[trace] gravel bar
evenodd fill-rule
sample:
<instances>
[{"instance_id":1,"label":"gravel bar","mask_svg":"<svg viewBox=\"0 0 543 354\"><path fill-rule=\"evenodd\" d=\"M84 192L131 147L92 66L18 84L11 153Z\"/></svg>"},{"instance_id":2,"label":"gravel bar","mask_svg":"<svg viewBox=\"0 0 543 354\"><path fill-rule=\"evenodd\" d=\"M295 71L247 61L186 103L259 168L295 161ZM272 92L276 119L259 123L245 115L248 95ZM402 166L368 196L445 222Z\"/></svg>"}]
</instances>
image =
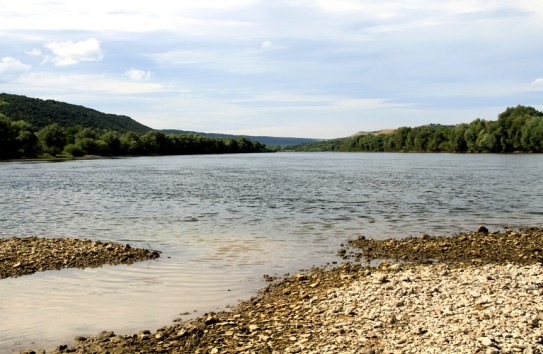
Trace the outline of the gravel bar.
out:
<instances>
[{"instance_id":1,"label":"gravel bar","mask_svg":"<svg viewBox=\"0 0 543 354\"><path fill-rule=\"evenodd\" d=\"M535 228L490 233L480 227L479 232L465 233L447 237L422 237L379 241L359 238L340 253L356 259L333 268L316 268L272 282L253 297L226 311L206 314L195 320L185 321L179 320L155 331L144 330L132 335L118 335L108 330L89 338L79 337L72 343L58 346L52 353L334 353L543 353L543 269L540 256L543 229ZM367 260L386 258L378 267L369 267ZM496 250L504 245L516 245L511 249ZM29 350L22 353L45 353Z\"/></svg>"},{"instance_id":2,"label":"gravel bar","mask_svg":"<svg viewBox=\"0 0 543 354\"><path fill-rule=\"evenodd\" d=\"M151 259L157 259L161 252L132 247L128 244L124 245L108 242L85 240L70 238L50 238L28 237L23 238L13 237L11 238L0 239L0 279L29 275L39 271L58 270L65 268L76 268L99 267L105 264L131 264L135 262Z\"/></svg>"}]
</instances>

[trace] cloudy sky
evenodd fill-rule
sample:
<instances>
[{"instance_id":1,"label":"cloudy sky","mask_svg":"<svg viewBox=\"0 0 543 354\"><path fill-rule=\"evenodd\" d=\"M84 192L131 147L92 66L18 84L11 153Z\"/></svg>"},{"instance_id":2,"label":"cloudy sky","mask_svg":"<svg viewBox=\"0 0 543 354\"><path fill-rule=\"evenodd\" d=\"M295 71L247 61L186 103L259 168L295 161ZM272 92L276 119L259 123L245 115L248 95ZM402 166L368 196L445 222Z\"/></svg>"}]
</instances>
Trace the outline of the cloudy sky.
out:
<instances>
[{"instance_id":1,"label":"cloudy sky","mask_svg":"<svg viewBox=\"0 0 543 354\"><path fill-rule=\"evenodd\" d=\"M501 1L497 0L419 0L407 1L385 0L164 0L144 1L96 0L90 1L0 0L0 91L45 99L53 99L86 106L108 113L125 114L150 127L243 134L327 138L346 136L358 132L432 123L453 124L470 121L478 117L492 120L508 106L531 105L543 111L543 7L540 0Z\"/></svg>"}]
</instances>

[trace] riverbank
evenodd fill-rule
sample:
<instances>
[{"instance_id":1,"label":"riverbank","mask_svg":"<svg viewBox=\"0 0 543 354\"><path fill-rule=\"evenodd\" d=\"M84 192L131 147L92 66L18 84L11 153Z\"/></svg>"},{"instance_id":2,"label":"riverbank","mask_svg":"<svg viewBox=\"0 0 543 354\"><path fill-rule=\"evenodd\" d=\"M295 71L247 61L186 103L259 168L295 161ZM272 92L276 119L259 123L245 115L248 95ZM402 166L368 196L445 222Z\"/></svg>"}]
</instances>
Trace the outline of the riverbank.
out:
<instances>
[{"instance_id":1,"label":"riverbank","mask_svg":"<svg viewBox=\"0 0 543 354\"><path fill-rule=\"evenodd\" d=\"M198 319L184 322L179 320L156 331L142 330L138 334L119 336L106 331L92 338L77 337L72 344L57 347L54 353L293 353L415 353L423 352L538 353L543 352L543 268L540 262L543 239L543 230L538 228L488 233L484 230L447 237L433 237L425 235L419 238L377 241L360 238L341 252L363 262L347 262L335 268L316 268L272 283L250 299L227 311L206 314ZM372 258L390 258L398 262L384 262L377 268L367 267L361 258L371 249ZM516 248L499 250L507 244ZM410 254L418 255L408 260Z\"/></svg>"},{"instance_id":2,"label":"riverbank","mask_svg":"<svg viewBox=\"0 0 543 354\"><path fill-rule=\"evenodd\" d=\"M129 264L150 259L157 259L160 255L160 251L148 250L114 243L68 238L49 238L27 237L23 238L13 237L0 240L0 279L28 275L41 271L52 270L59 270L65 268L78 268L97 267L107 264Z\"/></svg>"}]
</instances>

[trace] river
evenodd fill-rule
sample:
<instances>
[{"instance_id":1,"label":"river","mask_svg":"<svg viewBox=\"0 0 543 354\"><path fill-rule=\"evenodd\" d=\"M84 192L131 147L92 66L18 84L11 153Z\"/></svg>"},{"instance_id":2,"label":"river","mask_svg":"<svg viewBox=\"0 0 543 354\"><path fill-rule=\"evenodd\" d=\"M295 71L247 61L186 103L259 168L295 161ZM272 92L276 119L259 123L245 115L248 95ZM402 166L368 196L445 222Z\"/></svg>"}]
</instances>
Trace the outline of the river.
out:
<instances>
[{"instance_id":1,"label":"river","mask_svg":"<svg viewBox=\"0 0 543 354\"><path fill-rule=\"evenodd\" d=\"M341 244L360 235L377 238L416 236L422 233L445 234L474 229L481 223L493 230L506 225L543 225L543 155L344 153L277 153L267 154L182 156L86 160L59 162L0 162L0 237L22 236L73 237L114 241L162 251L161 259L131 265L43 272L29 276L0 280L0 353L26 348L48 348L71 341L76 335L89 336L107 329L123 334L158 328L179 317L186 319L229 306L247 298L263 285L262 274L279 274L340 261L335 255Z\"/></svg>"}]
</instances>

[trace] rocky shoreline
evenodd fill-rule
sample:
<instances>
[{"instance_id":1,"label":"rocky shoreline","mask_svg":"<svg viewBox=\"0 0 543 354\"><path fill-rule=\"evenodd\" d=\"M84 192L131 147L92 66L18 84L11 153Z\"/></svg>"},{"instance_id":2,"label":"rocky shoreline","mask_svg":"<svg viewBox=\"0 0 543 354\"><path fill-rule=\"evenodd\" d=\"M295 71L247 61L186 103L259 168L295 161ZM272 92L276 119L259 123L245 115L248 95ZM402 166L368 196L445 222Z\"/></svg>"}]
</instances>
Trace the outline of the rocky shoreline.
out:
<instances>
[{"instance_id":1,"label":"rocky shoreline","mask_svg":"<svg viewBox=\"0 0 543 354\"><path fill-rule=\"evenodd\" d=\"M490 233L486 230L444 237L423 236L415 238L376 241L359 238L340 251L343 256L354 260L333 268L317 268L273 282L250 299L227 311L206 314L198 319L184 322L179 320L156 331L143 330L136 334L124 336L105 331L92 338L77 337L72 344L58 346L52 353L422 353L452 352L481 353L543 353L543 268L542 264L543 228L529 228ZM367 266L374 259L388 259L376 267ZM37 353L30 350L23 353Z\"/></svg>"},{"instance_id":2,"label":"rocky shoreline","mask_svg":"<svg viewBox=\"0 0 543 354\"><path fill-rule=\"evenodd\" d=\"M105 264L127 264L160 257L160 251L148 250L115 243L67 238L50 238L28 237L23 238L13 237L0 240L0 279L29 275L39 271L58 270L65 268L76 268L99 267Z\"/></svg>"}]
</instances>

